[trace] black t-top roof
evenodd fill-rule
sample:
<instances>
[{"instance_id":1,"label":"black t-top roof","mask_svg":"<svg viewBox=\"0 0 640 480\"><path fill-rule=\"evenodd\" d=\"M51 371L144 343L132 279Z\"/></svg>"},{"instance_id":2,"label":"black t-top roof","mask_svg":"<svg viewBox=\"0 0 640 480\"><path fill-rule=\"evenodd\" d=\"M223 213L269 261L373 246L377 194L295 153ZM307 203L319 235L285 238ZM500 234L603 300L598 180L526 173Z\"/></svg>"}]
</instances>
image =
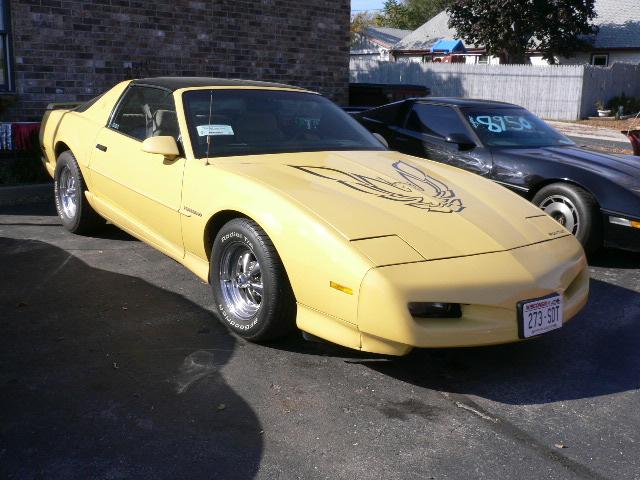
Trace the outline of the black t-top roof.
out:
<instances>
[{"instance_id":1,"label":"black t-top roof","mask_svg":"<svg viewBox=\"0 0 640 480\"><path fill-rule=\"evenodd\" d=\"M173 91L183 88L204 87L266 87L303 89L299 87L282 84L257 81L232 79L228 79L201 77L157 77L153 78L146 78L133 80L132 84L158 87Z\"/></svg>"},{"instance_id":2,"label":"black t-top roof","mask_svg":"<svg viewBox=\"0 0 640 480\"><path fill-rule=\"evenodd\" d=\"M516 105L509 103L492 100L478 99L458 97L433 97L429 96L413 99L419 102L423 102L443 104L460 106L471 107L503 106L504 107L518 107Z\"/></svg>"}]
</instances>

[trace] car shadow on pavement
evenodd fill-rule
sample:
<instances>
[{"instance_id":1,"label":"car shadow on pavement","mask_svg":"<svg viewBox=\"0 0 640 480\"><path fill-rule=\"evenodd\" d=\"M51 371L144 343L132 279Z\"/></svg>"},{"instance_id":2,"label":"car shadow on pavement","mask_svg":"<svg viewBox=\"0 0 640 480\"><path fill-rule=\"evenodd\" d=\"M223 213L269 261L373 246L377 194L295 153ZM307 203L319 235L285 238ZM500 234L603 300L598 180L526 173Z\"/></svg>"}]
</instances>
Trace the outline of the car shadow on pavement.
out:
<instances>
[{"instance_id":1,"label":"car shadow on pavement","mask_svg":"<svg viewBox=\"0 0 640 480\"><path fill-rule=\"evenodd\" d=\"M0 238L0 261L4 267L0 297L0 478L204 478L244 479L256 476L263 450L261 423L248 403L230 388L219 373L235 350L236 340L213 318L211 313L181 296L134 277L92 268L67 252L41 241Z\"/></svg>"},{"instance_id":2,"label":"car shadow on pavement","mask_svg":"<svg viewBox=\"0 0 640 480\"><path fill-rule=\"evenodd\" d=\"M7 226L60 226L61 224L56 212L54 203L37 203L35 204L9 206L0 206L0 217L5 217L0 222L0 227ZM15 222L11 220L12 216L19 217Z\"/></svg>"},{"instance_id":3,"label":"car shadow on pavement","mask_svg":"<svg viewBox=\"0 0 640 480\"><path fill-rule=\"evenodd\" d=\"M606 248L589 257L589 266L597 267L631 269L640 269L640 252L633 252L610 248Z\"/></svg>"},{"instance_id":4,"label":"car shadow on pavement","mask_svg":"<svg viewBox=\"0 0 640 480\"><path fill-rule=\"evenodd\" d=\"M389 376L414 385L444 392L474 395L507 404L540 404L620 393L640 388L640 293L593 279L589 303L579 315L561 329L531 341L499 346L456 349L416 349L408 356L386 361L359 362Z\"/></svg>"},{"instance_id":5,"label":"car shadow on pavement","mask_svg":"<svg viewBox=\"0 0 640 480\"><path fill-rule=\"evenodd\" d=\"M139 242L139 240L118 227L112 224L106 224L102 227L101 227L96 231L89 234L85 234L86 237L103 239L107 240L124 241Z\"/></svg>"},{"instance_id":6,"label":"car shadow on pavement","mask_svg":"<svg viewBox=\"0 0 640 480\"><path fill-rule=\"evenodd\" d=\"M14 206L10 206L0 207L0 216L6 216L0 222L0 227L21 226L34 226L41 227L46 226L61 227L62 224L58 217L55 206L52 202ZM119 228L112 224L106 224L101 229L84 237L123 241L138 241L137 239ZM6 221L13 216L17 216L21 217L19 221Z\"/></svg>"},{"instance_id":7,"label":"car shadow on pavement","mask_svg":"<svg viewBox=\"0 0 640 480\"><path fill-rule=\"evenodd\" d=\"M34 216L43 217L57 217L55 205L52 200L51 202L41 203L35 203L22 205L0 206L0 215Z\"/></svg>"}]
</instances>

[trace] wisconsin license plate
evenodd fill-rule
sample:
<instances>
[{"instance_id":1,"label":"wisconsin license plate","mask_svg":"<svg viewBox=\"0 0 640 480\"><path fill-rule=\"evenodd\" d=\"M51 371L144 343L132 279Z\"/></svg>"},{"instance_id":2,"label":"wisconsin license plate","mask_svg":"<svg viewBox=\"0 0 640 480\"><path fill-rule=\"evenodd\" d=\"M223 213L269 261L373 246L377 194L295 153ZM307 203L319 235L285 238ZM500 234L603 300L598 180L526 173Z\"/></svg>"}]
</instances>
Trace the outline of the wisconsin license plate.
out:
<instances>
[{"instance_id":1,"label":"wisconsin license plate","mask_svg":"<svg viewBox=\"0 0 640 480\"><path fill-rule=\"evenodd\" d=\"M527 338L543 334L550 331L562 327L563 320L562 316L563 312L562 296L557 294L547 296L532 300L521 301L517 304L518 310L518 326L520 338Z\"/></svg>"}]
</instances>

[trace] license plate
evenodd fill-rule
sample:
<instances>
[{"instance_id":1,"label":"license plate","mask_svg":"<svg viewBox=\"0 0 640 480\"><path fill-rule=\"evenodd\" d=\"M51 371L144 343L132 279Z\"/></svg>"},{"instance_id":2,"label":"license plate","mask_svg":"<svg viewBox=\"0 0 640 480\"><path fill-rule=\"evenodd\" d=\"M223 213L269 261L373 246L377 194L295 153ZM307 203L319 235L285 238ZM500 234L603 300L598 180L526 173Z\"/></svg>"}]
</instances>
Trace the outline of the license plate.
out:
<instances>
[{"instance_id":1,"label":"license plate","mask_svg":"<svg viewBox=\"0 0 640 480\"><path fill-rule=\"evenodd\" d=\"M527 338L543 334L562 327L563 319L562 317L563 313L562 296L558 294L553 294L548 296L532 300L521 301L517 304L518 310L518 326L520 338Z\"/></svg>"}]
</instances>

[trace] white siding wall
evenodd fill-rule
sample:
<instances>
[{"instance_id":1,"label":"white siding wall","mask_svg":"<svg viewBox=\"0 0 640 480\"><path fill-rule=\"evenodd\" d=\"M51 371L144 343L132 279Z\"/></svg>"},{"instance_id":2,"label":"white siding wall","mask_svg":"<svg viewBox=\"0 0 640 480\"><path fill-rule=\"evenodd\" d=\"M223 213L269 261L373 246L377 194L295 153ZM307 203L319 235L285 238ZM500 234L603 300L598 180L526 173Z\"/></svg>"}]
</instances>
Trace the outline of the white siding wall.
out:
<instances>
[{"instance_id":1,"label":"white siding wall","mask_svg":"<svg viewBox=\"0 0 640 480\"><path fill-rule=\"evenodd\" d=\"M640 50L635 51L626 51L598 52L598 54L605 53L609 53L609 66L616 62L623 63L640 63ZM591 53L579 53L572 57L561 57L557 59L560 65L581 65L590 64L591 60ZM532 65L539 66L545 66L549 65L547 61L543 59L541 55L535 55L529 57ZM465 64L478 64L478 55L465 55ZM399 58L404 61L422 62L422 56L404 56ZM493 56L489 56L489 64L495 65L499 64L499 57ZM387 59L389 58L387 53Z\"/></svg>"},{"instance_id":2,"label":"white siding wall","mask_svg":"<svg viewBox=\"0 0 640 480\"><path fill-rule=\"evenodd\" d=\"M367 58L371 60L388 61L390 58L389 50L371 41L365 36L356 33L356 36L350 47L351 58Z\"/></svg>"},{"instance_id":3,"label":"white siding wall","mask_svg":"<svg viewBox=\"0 0 640 480\"><path fill-rule=\"evenodd\" d=\"M633 51L625 51L597 52L597 54L609 54L609 66L610 66L617 62L620 63L640 63L640 49ZM591 52L581 52L572 57L561 57L557 59L560 65L572 65L591 64ZM531 57L532 65L545 65L548 63L540 56Z\"/></svg>"},{"instance_id":4,"label":"white siding wall","mask_svg":"<svg viewBox=\"0 0 640 480\"><path fill-rule=\"evenodd\" d=\"M430 62L423 62L423 56L421 55L413 56L409 55L403 56L398 57L397 61L400 62L428 63ZM464 55L465 59L465 64L477 64L478 62L479 55ZM499 57L489 56L489 64L495 65L499 64Z\"/></svg>"}]
</instances>

